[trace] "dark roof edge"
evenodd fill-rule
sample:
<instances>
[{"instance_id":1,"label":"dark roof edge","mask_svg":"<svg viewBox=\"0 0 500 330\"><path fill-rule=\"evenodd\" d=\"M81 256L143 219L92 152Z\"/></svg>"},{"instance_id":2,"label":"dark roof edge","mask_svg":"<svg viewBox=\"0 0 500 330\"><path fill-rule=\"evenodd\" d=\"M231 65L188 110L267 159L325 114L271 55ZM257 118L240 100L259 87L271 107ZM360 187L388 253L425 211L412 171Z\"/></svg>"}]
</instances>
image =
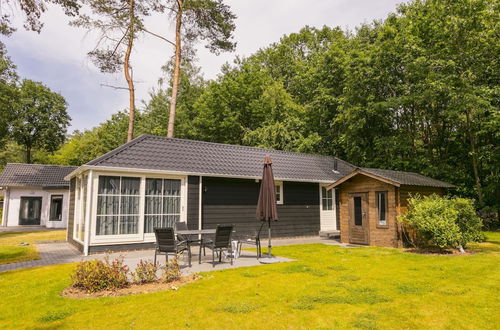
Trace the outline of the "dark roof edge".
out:
<instances>
[{"instance_id":1,"label":"dark roof edge","mask_svg":"<svg viewBox=\"0 0 500 330\"><path fill-rule=\"evenodd\" d=\"M5 164L7 165L4 166L11 165L21 165L38 166L48 166L59 167L70 168L70 167L74 168L78 168L78 166L70 165L64 165L52 164L48 164L28 163L9 163L11 162Z\"/></svg>"}]
</instances>

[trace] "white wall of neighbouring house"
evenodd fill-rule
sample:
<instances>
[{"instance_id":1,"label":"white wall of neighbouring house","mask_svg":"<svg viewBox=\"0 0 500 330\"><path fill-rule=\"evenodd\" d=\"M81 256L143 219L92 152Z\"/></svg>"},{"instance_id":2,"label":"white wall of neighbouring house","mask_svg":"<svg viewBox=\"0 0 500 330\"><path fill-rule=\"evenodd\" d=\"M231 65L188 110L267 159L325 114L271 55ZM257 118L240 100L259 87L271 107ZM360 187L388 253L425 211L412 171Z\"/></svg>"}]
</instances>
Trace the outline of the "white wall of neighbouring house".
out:
<instances>
[{"instance_id":1,"label":"white wall of neighbouring house","mask_svg":"<svg viewBox=\"0 0 500 330\"><path fill-rule=\"evenodd\" d=\"M6 205L8 202L8 207L3 209L8 211L4 216L7 226L20 226L19 222L21 197L41 197L42 199L40 225L45 226L48 228L66 228L67 226L68 211L69 205L69 190L45 190L36 187L28 188L9 187L9 193L5 200ZM50 221L50 212L51 196L53 195L62 195L63 197L62 217L60 221Z\"/></svg>"}]
</instances>

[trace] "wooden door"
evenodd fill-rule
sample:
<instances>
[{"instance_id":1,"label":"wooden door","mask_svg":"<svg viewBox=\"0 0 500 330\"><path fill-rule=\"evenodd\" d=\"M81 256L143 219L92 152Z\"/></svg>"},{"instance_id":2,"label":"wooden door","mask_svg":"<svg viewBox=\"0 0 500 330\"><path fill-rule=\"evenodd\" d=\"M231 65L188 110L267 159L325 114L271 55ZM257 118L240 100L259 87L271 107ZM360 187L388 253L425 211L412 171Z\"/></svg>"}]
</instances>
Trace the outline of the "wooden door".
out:
<instances>
[{"instance_id":1,"label":"wooden door","mask_svg":"<svg viewBox=\"0 0 500 330\"><path fill-rule=\"evenodd\" d=\"M349 195L349 239L350 243L359 244L369 244L369 232L368 209L368 193L356 193Z\"/></svg>"}]
</instances>

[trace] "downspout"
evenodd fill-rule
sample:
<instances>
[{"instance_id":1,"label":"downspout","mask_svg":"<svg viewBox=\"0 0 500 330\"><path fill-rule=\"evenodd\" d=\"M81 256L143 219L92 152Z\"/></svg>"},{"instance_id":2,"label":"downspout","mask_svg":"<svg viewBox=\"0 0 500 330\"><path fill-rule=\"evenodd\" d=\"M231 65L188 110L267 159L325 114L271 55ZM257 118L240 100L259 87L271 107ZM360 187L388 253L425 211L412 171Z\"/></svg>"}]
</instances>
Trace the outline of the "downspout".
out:
<instances>
[{"instance_id":1,"label":"downspout","mask_svg":"<svg viewBox=\"0 0 500 330\"><path fill-rule=\"evenodd\" d=\"M5 190L4 200L2 214L2 225L3 227L7 227L7 222L8 212L10 197L10 191L8 187L6 187Z\"/></svg>"},{"instance_id":2,"label":"downspout","mask_svg":"<svg viewBox=\"0 0 500 330\"><path fill-rule=\"evenodd\" d=\"M88 257L89 251L90 231L91 225L90 220L91 222L93 211L92 203L93 199L93 171L91 170L90 169L89 174L87 180L88 180L87 185L87 196L84 198L87 198L87 205L85 217L86 217L85 222L85 227L84 248L84 255Z\"/></svg>"}]
</instances>

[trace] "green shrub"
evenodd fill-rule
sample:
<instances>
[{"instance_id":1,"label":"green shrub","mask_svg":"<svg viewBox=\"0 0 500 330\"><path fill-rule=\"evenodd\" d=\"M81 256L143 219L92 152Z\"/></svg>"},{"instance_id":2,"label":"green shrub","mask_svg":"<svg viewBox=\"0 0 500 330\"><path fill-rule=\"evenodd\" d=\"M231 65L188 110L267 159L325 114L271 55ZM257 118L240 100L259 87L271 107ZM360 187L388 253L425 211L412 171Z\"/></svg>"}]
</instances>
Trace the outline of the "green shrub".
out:
<instances>
[{"instance_id":1,"label":"green shrub","mask_svg":"<svg viewBox=\"0 0 500 330\"><path fill-rule=\"evenodd\" d=\"M167 263L163 270L162 279L165 282L169 283L180 279L182 275L178 261L175 257L172 260Z\"/></svg>"},{"instance_id":2,"label":"green shrub","mask_svg":"<svg viewBox=\"0 0 500 330\"><path fill-rule=\"evenodd\" d=\"M136 268L135 272L131 272L132 279L135 283L139 284L152 282L157 280L157 275L156 275L158 268L158 263L156 264L150 261L146 261L140 260Z\"/></svg>"},{"instance_id":3,"label":"green shrub","mask_svg":"<svg viewBox=\"0 0 500 330\"><path fill-rule=\"evenodd\" d=\"M128 285L128 280L127 276L128 272L128 267L123 264L123 257L117 258L110 262L107 256L104 261L98 260L83 261L77 264L75 271L72 276L73 281L72 286L83 290L90 293L106 290L113 290L125 287Z\"/></svg>"},{"instance_id":4,"label":"green shrub","mask_svg":"<svg viewBox=\"0 0 500 330\"><path fill-rule=\"evenodd\" d=\"M419 246L424 242L443 248L451 247L460 249L465 248L468 242L473 241L480 241L483 237L481 231L482 223L480 218L476 215L473 202L472 200L461 198L449 198L433 195L424 197L416 196L409 199L409 208L407 213L402 215L399 219L404 225L408 226L415 231L417 238L416 242Z\"/></svg>"},{"instance_id":5,"label":"green shrub","mask_svg":"<svg viewBox=\"0 0 500 330\"><path fill-rule=\"evenodd\" d=\"M478 211L478 215L481 219L483 223L483 228L490 231L492 230L496 230L500 229L500 220L499 211L493 207L487 206Z\"/></svg>"}]
</instances>

